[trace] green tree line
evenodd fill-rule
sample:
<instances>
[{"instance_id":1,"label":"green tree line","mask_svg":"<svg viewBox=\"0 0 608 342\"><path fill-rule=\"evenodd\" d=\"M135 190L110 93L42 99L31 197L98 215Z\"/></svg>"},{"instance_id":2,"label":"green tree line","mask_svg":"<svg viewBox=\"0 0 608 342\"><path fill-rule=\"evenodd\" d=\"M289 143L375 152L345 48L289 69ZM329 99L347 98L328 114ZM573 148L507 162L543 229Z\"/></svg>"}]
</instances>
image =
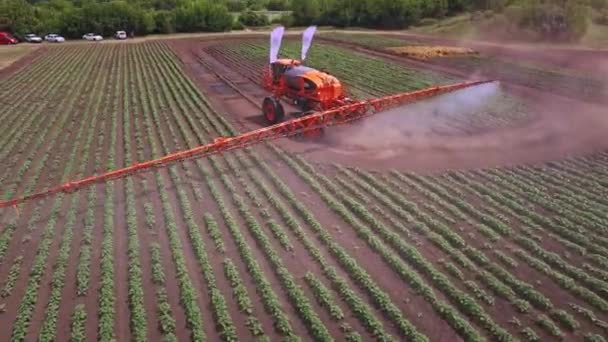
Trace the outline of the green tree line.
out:
<instances>
[{"instance_id":1,"label":"green tree line","mask_svg":"<svg viewBox=\"0 0 608 342\"><path fill-rule=\"evenodd\" d=\"M230 30L234 23L234 18L229 12L225 3L221 1L205 0L115 0L111 1L93 0L60 0L38 1L14 0L0 0L0 30L7 30L17 34L32 32L43 34L52 32L62 34L67 37L74 38L81 37L84 33L93 32L107 36L114 34L117 30L121 30L140 35L156 33L190 32L209 31L214 32Z\"/></svg>"},{"instance_id":2,"label":"green tree line","mask_svg":"<svg viewBox=\"0 0 608 342\"><path fill-rule=\"evenodd\" d=\"M418 24L425 18L441 18L468 11L480 11L503 14L512 25L538 32L548 38L575 38L583 35L592 17L596 22L608 24L608 0L110 0L0 0L0 30L6 30L19 34L34 32L41 34L56 32L75 39L88 31L110 36L119 29L138 35L156 33L223 31L250 26L263 26L279 23L288 26L303 26L314 24L323 26L401 29ZM284 15L271 20L264 14L258 11L286 11Z\"/></svg>"}]
</instances>

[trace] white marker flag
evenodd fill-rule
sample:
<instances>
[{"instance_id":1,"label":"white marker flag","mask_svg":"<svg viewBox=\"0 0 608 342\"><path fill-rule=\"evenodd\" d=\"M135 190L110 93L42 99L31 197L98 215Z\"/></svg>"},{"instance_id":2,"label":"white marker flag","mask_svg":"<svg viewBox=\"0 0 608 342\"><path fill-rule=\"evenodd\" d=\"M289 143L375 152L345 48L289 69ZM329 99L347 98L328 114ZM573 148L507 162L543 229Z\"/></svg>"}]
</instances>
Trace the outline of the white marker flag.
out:
<instances>
[{"instance_id":1,"label":"white marker flag","mask_svg":"<svg viewBox=\"0 0 608 342\"><path fill-rule=\"evenodd\" d=\"M312 40L317 28L316 26L310 26L310 27L306 29L303 33L302 40L302 50L301 61L303 61L306 59L307 53L312 43Z\"/></svg>"},{"instance_id":2,"label":"white marker flag","mask_svg":"<svg viewBox=\"0 0 608 342\"><path fill-rule=\"evenodd\" d=\"M270 39L270 63L272 63L276 62L280 48L282 39L284 32L284 27L282 26L278 26L272 31Z\"/></svg>"}]
</instances>

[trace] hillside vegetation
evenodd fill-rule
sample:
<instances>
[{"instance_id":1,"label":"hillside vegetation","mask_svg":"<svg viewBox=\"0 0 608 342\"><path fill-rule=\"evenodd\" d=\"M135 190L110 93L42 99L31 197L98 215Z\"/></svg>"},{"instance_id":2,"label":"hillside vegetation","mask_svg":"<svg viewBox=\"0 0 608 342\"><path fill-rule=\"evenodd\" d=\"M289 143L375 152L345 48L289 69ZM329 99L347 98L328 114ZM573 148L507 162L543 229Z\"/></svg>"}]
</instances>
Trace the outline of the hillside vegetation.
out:
<instances>
[{"instance_id":1,"label":"hillside vegetation","mask_svg":"<svg viewBox=\"0 0 608 342\"><path fill-rule=\"evenodd\" d=\"M78 37L87 32L95 32L105 35L111 35L117 30L124 30L139 35L154 33L225 31L252 26L265 26L278 23L288 26L303 26L313 24L327 26L402 29L417 25L433 23L437 20L471 12L474 19L495 18L490 27L491 31L499 30L511 35L525 32L526 36L555 41L568 41L579 40L587 34L590 24L608 25L608 0L297 0L137 0L133 1L115 0L111 1L91 0L84 1L54 0L0 0L0 30L7 30L17 34L57 32L68 37Z\"/></svg>"}]
</instances>

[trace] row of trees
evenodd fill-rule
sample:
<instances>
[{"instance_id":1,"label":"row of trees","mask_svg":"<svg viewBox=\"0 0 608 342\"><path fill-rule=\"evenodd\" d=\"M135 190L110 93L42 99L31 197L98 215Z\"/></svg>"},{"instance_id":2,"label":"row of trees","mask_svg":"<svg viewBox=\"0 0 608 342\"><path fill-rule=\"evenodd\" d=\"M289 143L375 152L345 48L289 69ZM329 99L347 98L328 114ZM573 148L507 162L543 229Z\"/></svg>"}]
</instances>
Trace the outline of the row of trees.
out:
<instances>
[{"instance_id":1,"label":"row of trees","mask_svg":"<svg viewBox=\"0 0 608 342\"><path fill-rule=\"evenodd\" d=\"M299 0L292 2L293 17L296 25L313 22L322 25L328 25L345 27L353 26L395 29L404 28L417 23L423 18L429 17L434 18L440 18L473 7L473 0Z\"/></svg>"},{"instance_id":2,"label":"row of trees","mask_svg":"<svg viewBox=\"0 0 608 342\"><path fill-rule=\"evenodd\" d=\"M123 30L137 34L209 31L223 31L230 30L234 23L234 19L223 2L210 0L121 0L106 1L86 0L59 0L37 1L15 0L0 0L0 31L7 30L17 34L32 32L43 34L52 32L59 33L71 38L79 37L88 32L94 32L105 35L111 35L118 30Z\"/></svg>"},{"instance_id":3,"label":"row of trees","mask_svg":"<svg viewBox=\"0 0 608 342\"><path fill-rule=\"evenodd\" d=\"M464 11L491 11L495 13L503 13L511 23L523 29L530 29L547 38L576 38L584 34L591 16L591 9L602 11L608 11L608 0L297 0L293 0L292 5L294 24L301 25L312 23L342 27L353 26L394 29L403 28L419 23L422 18L440 18Z\"/></svg>"},{"instance_id":4,"label":"row of trees","mask_svg":"<svg viewBox=\"0 0 608 342\"><path fill-rule=\"evenodd\" d=\"M312 24L345 27L355 26L372 28L401 29L418 23L424 18L439 18L465 11L489 11L505 15L511 24L538 32L547 37L578 37L584 33L592 13L608 13L608 0L109 0L0 0L0 30L9 30L15 33L35 32L40 33L57 32L69 37L78 37L87 31L109 35L119 29L138 34L207 31L224 31L244 26L264 26L271 23L266 16L253 11L265 9L281 11L288 10L293 14L287 14L275 19L272 23L281 23L287 26L303 26ZM235 20L234 12L240 12Z\"/></svg>"}]
</instances>

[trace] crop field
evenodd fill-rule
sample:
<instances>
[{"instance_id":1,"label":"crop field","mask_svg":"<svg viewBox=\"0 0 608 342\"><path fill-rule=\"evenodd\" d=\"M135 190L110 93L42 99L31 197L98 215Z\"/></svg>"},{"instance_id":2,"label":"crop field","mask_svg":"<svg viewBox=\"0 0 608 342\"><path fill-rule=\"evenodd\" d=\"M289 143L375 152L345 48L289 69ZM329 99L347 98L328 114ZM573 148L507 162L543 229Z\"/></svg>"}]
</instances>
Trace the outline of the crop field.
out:
<instances>
[{"instance_id":1,"label":"crop field","mask_svg":"<svg viewBox=\"0 0 608 342\"><path fill-rule=\"evenodd\" d=\"M606 341L608 328L608 146L589 146L580 155L546 161L553 156L519 135L520 148L543 157L512 159L509 167L450 167L455 151L435 150L443 165L422 171L398 167L381 169L324 151L324 158L303 153L301 147L318 145L286 138L205 158L184 161L165 167L0 210L0 341L333 341L494 341ZM156 158L258 127L259 108L245 98L261 102L263 91L256 85L267 54L267 43L254 40L176 40L126 44L85 44L51 47L26 66L0 79L0 185L2 200L30 194L55 185ZM328 70L345 82L353 97L369 98L462 80L455 76L388 61L329 44L315 44L308 64ZM543 116L534 102L503 88L474 110L451 110L426 119L434 138L465 145L469 139L526 130ZM413 148L400 158L423 164L423 153ZM499 148L507 143L484 140L475 148ZM286 41L283 52L297 57L298 44ZM594 133L590 129L578 144L591 144ZM475 157L479 163L494 161L492 154ZM562 140L547 139L543 146L557 147ZM602 120L588 123L600 131Z\"/></svg>"},{"instance_id":2,"label":"crop field","mask_svg":"<svg viewBox=\"0 0 608 342\"><path fill-rule=\"evenodd\" d=\"M598 69L605 67L593 59L597 57L592 53L582 58L573 56L565 56L553 57L559 60L558 66L545 63L551 60L551 56L544 57L553 53L549 50L545 54L537 53L532 62L523 62L516 53L505 54L502 49L500 54L483 54L472 56L444 56L433 58L432 63L438 66L466 75L481 74L513 83L556 94L586 101L608 98L608 89L605 84L605 78L597 74ZM321 36L330 42L359 46L379 51L398 54L399 48L444 45L449 47L451 42L438 39L428 41L415 37L386 36L370 34L349 34L336 32L338 33L325 33ZM578 64L577 58L584 66L575 71L561 64Z\"/></svg>"},{"instance_id":3,"label":"crop field","mask_svg":"<svg viewBox=\"0 0 608 342\"><path fill-rule=\"evenodd\" d=\"M453 83L459 80L454 77L430 71L421 71L395 64L388 64L384 61L361 54L354 54L345 49L324 44L317 44L318 48L314 49L310 52L308 63L315 68L329 71L345 82L353 97L365 99L394 94L400 92L416 90L432 86ZM510 94L498 93L486 102L465 113L445 113L451 118L447 123L444 117L430 124L435 129L453 133L476 132L491 128L507 127L533 117L535 113L525 110L525 104ZM267 57L268 44L264 42L238 43L215 45L208 48L205 52L221 61L232 70L236 70L253 82L258 79ZM297 58L299 51L299 43L285 42L281 50L286 56Z\"/></svg>"}]
</instances>

